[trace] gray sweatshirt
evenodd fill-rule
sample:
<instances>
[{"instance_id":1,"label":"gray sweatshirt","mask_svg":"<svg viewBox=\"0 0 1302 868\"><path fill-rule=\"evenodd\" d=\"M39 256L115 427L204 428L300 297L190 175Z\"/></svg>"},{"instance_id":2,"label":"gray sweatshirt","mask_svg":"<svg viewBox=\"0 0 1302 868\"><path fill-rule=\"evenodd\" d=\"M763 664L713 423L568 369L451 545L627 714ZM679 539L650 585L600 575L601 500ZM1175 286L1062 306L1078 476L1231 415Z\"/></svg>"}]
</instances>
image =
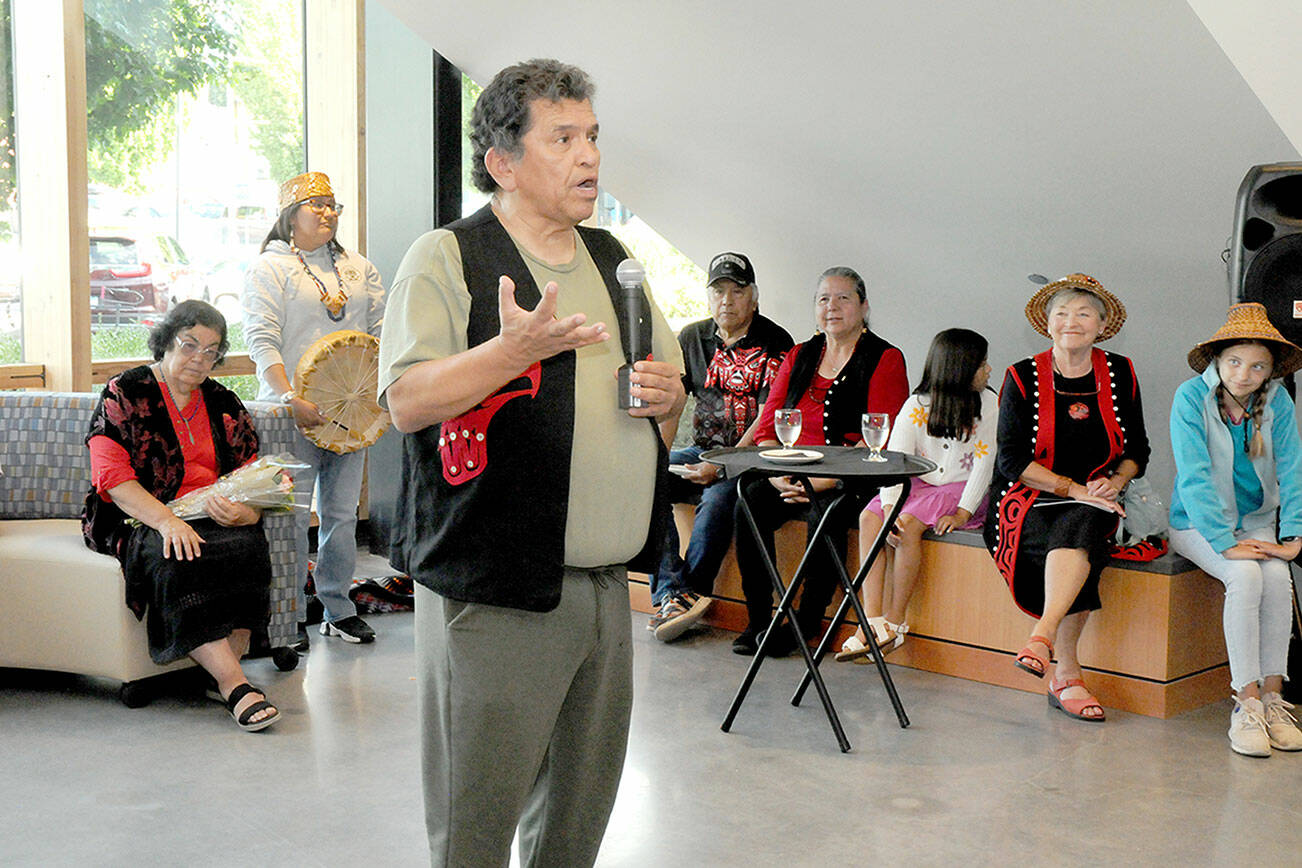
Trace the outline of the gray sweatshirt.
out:
<instances>
[{"instance_id":1,"label":"gray sweatshirt","mask_svg":"<svg viewBox=\"0 0 1302 868\"><path fill-rule=\"evenodd\" d=\"M336 253L336 264L348 297L342 320L332 321L322 300L319 287L303 270L303 265L287 244L274 240L246 272L242 300L245 338L261 383L258 400L273 401L280 395L267 384L264 373L271 366L282 363L292 384L299 358L309 346L324 335L343 329L362 331L378 337L384 317L385 293L378 270L365 258L354 252ZM303 253L303 258L313 273L333 296L338 294L338 283L330 262L327 246L323 245L316 250Z\"/></svg>"}]
</instances>

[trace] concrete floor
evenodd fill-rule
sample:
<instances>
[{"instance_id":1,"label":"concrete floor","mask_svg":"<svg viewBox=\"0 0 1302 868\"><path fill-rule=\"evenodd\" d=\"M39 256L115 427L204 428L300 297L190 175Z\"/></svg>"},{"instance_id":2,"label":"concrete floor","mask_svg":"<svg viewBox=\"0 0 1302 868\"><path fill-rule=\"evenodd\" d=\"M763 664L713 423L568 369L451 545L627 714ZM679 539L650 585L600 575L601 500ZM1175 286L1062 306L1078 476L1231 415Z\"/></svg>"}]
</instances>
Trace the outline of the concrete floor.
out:
<instances>
[{"instance_id":1,"label":"concrete floor","mask_svg":"<svg viewBox=\"0 0 1302 868\"><path fill-rule=\"evenodd\" d=\"M729 735L718 728L748 661L729 652L730 634L703 630L669 646L656 643L634 612L636 702L625 775L598 864L605 866L839 866L875 861L904 865L1045 863L1302 864L1302 753L1252 760L1231 753L1226 736L1229 700L1166 722L1113 711L1105 725L1077 723L1051 710L1040 696L894 667L893 673L914 724L901 731L873 668L827 662L824 671L854 750L841 755L812 690L801 709L786 703L802 669L797 658L767 662ZM252 661L247 669L281 707L284 720L263 734L242 734L218 705L193 695L165 695L143 709L126 709L108 683L42 673L0 672L0 865L426 865L417 769L411 615L373 616L379 639L373 646L351 646L313 634L313 648L295 672L278 673L268 660Z\"/></svg>"}]
</instances>

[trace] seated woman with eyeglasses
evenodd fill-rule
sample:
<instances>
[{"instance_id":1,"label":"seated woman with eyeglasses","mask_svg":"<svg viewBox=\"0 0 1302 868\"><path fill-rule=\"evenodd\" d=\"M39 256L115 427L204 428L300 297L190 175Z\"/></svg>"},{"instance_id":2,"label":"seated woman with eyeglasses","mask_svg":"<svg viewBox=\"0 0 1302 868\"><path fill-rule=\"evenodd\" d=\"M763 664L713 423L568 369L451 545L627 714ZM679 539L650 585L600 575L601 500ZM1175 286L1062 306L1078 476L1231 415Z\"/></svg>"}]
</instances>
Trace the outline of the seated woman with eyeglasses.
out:
<instances>
[{"instance_id":1,"label":"seated woman with eyeglasses","mask_svg":"<svg viewBox=\"0 0 1302 868\"><path fill-rule=\"evenodd\" d=\"M127 370L107 381L86 437L91 457L91 484L83 515L83 533L90 548L120 559L126 582L126 602L138 618L145 618L151 659L162 665L190 655L212 678L214 690L242 729L253 732L274 724L280 714L261 691L249 685L239 661L248 647L251 629L267 625L271 566L259 510L213 494L205 505L210 518L186 522L164 505L257 458L258 439L251 417L235 394L208 376L227 351L227 328L223 315L205 302L190 300L177 305L150 333L148 344L156 362Z\"/></svg>"}]
</instances>

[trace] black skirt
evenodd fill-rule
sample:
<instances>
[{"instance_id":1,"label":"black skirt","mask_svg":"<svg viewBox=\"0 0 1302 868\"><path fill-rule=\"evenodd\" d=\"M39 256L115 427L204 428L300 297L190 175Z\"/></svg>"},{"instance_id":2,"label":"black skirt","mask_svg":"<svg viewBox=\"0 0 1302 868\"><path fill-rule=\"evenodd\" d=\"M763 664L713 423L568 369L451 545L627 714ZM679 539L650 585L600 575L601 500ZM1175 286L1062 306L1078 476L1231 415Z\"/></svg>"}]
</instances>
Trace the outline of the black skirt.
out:
<instances>
[{"instance_id":1,"label":"black skirt","mask_svg":"<svg viewBox=\"0 0 1302 868\"><path fill-rule=\"evenodd\" d=\"M1086 504L1062 501L1042 494L1023 519L1013 578L1010 587L1015 603L1025 612L1037 618L1043 614L1045 591L1045 561L1048 553L1055 549L1082 549L1086 551L1090 568L1088 577L1069 610L1068 614L1101 609L1098 587L1101 573L1110 561L1111 538L1117 527L1119 515ZM997 527L999 519L996 498L992 497L992 504L986 519L985 533L988 546L993 547L998 537Z\"/></svg>"},{"instance_id":2,"label":"black skirt","mask_svg":"<svg viewBox=\"0 0 1302 868\"><path fill-rule=\"evenodd\" d=\"M268 544L261 524L226 528L207 518L189 523L205 541L200 547L200 556L191 561L162 557L162 537L157 531L142 525L135 528L124 544L122 562L127 585L148 600L145 617L150 657L155 663L166 664L184 657L203 644L228 637L234 629L265 628L268 619L271 572Z\"/></svg>"}]
</instances>

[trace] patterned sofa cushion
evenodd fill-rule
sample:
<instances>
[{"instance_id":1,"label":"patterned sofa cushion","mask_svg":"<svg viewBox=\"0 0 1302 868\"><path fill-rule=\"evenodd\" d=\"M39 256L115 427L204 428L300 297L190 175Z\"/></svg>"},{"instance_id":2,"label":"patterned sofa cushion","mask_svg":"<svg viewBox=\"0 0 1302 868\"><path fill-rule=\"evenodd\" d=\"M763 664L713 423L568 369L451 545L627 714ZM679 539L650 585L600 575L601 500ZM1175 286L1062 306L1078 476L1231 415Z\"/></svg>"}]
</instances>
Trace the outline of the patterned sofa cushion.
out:
<instances>
[{"instance_id":1,"label":"patterned sofa cushion","mask_svg":"<svg viewBox=\"0 0 1302 868\"><path fill-rule=\"evenodd\" d=\"M99 393L0 392L0 466L5 474L0 478L0 519L79 518L90 478L89 456L84 439ZM293 418L288 408L275 403L247 402L261 439L260 450L263 455L289 451L294 435Z\"/></svg>"},{"instance_id":2,"label":"patterned sofa cushion","mask_svg":"<svg viewBox=\"0 0 1302 868\"><path fill-rule=\"evenodd\" d=\"M91 393L0 392L0 462L5 474L0 480L0 518L76 518L80 516L89 481L89 456L83 440L98 397Z\"/></svg>"}]
</instances>

